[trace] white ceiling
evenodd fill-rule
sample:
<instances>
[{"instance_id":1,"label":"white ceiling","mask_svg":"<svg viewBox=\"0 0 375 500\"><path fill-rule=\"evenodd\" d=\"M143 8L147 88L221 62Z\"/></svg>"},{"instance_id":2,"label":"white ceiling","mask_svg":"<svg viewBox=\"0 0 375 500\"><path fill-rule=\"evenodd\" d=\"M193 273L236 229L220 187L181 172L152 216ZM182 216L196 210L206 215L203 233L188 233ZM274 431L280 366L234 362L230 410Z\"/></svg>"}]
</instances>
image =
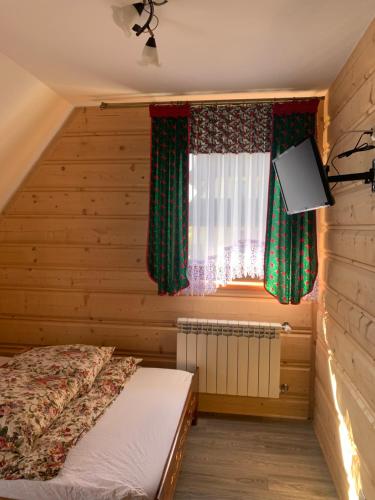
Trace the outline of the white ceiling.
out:
<instances>
[{"instance_id":1,"label":"white ceiling","mask_svg":"<svg viewBox=\"0 0 375 500\"><path fill-rule=\"evenodd\" d=\"M146 38L127 38L113 21L111 5L121 5L121 0L0 0L0 50L59 93L75 103L96 103L101 100L124 100L147 95L174 95L243 92L278 89L285 91L323 91L332 82L375 14L375 0L172 0L156 9L161 21L156 35L162 67L143 67L137 64Z\"/></svg>"}]
</instances>

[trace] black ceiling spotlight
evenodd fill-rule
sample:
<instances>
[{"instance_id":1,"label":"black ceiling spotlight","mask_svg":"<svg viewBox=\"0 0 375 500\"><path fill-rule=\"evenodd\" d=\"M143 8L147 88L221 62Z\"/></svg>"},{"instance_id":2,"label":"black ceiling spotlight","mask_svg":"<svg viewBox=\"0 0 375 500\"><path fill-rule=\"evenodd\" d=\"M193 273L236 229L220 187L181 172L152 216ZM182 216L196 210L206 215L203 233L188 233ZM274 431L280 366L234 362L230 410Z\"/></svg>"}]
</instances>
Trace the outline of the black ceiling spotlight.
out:
<instances>
[{"instance_id":1,"label":"black ceiling spotlight","mask_svg":"<svg viewBox=\"0 0 375 500\"><path fill-rule=\"evenodd\" d=\"M134 0L126 0L126 4L119 7L113 6L113 18L117 25L129 36L132 32L139 36L146 32L149 36L142 53L140 64L145 65L151 65L160 66L154 33L159 23L158 17L155 13L155 6L160 6L165 4L169 0L143 0L143 2L134 2ZM134 21L143 17L143 23ZM147 13L147 17L142 15Z\"/></svg>"}]
</instances>

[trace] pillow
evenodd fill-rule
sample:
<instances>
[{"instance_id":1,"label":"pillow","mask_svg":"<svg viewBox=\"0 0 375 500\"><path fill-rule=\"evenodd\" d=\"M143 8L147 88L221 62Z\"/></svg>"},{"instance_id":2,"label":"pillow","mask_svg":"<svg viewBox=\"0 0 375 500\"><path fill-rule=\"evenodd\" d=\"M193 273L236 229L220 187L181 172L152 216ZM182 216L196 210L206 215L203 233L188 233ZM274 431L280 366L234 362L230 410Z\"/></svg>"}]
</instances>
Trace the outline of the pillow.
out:
<instances>
[{"instance_id":1,"label":"pillow","mask_svg":"<svg viewBox=\"0 0 375 500\"><path fill-rule=\"evenodd\" d=\"M78 391L80 395L88 391L91 387L96 377L105 364L109 361L114 351L115 347L106 347L78 344L60 345L34 348L16 356L6 365L15 370L21 369L44 375L58 375L70 378L71 377L78 379Z\"/></svg>"},{"instance_id":2,"label":"pillow","mask_svg":"<svg viewBox=\"0 0 375 500\"><path fill-rule=\"evenodd\" d=\"M24 454L30 451L33 443L52 423L61 413L72 399L88 392L102 368L108 363L115 347L100 347L76 344L35 348L14 357L4 366L0 367L0 451L13 451Z\"/></svg>"},{"instance_id":3,"label":"pillow","mask_svg":"<svg viewBox=\"0 0 375 500\"><path fill-rule=\"evenodd\" d=\"M44 375L26 370L16 370L0 367L0 451L10 451L25 453L29 451L35 439L41 435L60 414L70 401L78 394L78 380L74 378L69 378L58 375Z\"/></svg>"},{"instance_id":4,"label":"pillow","mask_svg":"<svg viewBox=\"0 0 375 500\"><path fill-rule=\"evenodd\" d=\"M91 390L85 395L79 398L75 398L63 411L60 415L35 443L31 452L21 458L15 453L6 453L0 454L0 479L18 479L49 480L57 474L63 465L70 448L88 431L116 397L137 368L136 360L130 356L126 358L114 358L107 363L97 377Z\"/></svg>"}]
</instances>

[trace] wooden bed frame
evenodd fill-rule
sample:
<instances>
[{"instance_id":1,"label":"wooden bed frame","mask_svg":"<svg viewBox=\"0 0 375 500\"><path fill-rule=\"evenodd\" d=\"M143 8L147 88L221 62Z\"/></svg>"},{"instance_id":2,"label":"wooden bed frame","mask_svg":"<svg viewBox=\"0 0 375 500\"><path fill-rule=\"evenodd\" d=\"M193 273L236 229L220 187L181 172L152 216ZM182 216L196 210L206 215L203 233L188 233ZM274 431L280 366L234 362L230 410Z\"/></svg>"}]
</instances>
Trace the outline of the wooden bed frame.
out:
<instances>
[{"instance_id":1,"label":"wooden bed frame","mask_svg":"<svg viewBox=\"0 0 375 500\"><path fill-rule=\"evenodd\" d=\"M191 425L196 425L198 416L198 402L199 380L199 369L196 368L191 381L188 393L178 425L163 473L158 489L155 500L172 500L174 495L181 466L188 432ZM9 498L0 497L0 500L13 500ZM28 351L29 347L21 351Z\"/></svg>"},{"instance_id":2,"label":"wooden bed frame","mask_svg":"<svg viewBox=\"0 0 375 500\"><path fill-rule=\"evenodd\" d=\"M197 368L193 376L189 390L176 432L172 445L163 473L162 477L155 500L169 500L173 499L174 493L177 483L178 476L181 466L187 435L191 425L197 425L198 409L199 368Z\"/></svg>"}]
</instances>

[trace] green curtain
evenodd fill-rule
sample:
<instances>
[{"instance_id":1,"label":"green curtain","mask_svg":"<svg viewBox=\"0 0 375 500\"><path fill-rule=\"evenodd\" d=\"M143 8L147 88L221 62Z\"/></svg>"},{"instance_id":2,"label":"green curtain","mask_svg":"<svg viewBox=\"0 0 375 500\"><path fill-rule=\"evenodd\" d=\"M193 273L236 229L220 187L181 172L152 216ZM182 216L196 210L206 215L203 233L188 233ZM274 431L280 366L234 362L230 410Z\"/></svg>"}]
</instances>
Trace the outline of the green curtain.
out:
<instances>
[{"instance_id":1,"label":"green curtain","mask_svg":"<svg viewBox=\"0 0 375 500\"><path fill-rule=\"evenodd\" d=\"M188 161L189 127L190 108L186 105L180 106L150 106L150 113L152 120L151 173L149 218L148 251L147 262L150 276L158 285L158 294L165 294L174 295L189 285L187 277L188 242L188 187L189 165Z\"/></svg>"},{"instance_id":2,"label":"green curtain","mask_svg":"<svg viewBox=\"0 0 375 500\"><path fill-rule=\"evenodd\" d=\"M312 291L317 274L318 265L317 254L316 220L315 211L306 212L301 214L287 215L285 210L279 183L275 175L274 170L271 166L270 175L265 256L265 289L279 300L283 304L298 304L303 296ZM272 158L309 136L315 135L315 119L318 102L316 99L306 102L297 102L274 105Z\"/></svg>"}]
</instances>

